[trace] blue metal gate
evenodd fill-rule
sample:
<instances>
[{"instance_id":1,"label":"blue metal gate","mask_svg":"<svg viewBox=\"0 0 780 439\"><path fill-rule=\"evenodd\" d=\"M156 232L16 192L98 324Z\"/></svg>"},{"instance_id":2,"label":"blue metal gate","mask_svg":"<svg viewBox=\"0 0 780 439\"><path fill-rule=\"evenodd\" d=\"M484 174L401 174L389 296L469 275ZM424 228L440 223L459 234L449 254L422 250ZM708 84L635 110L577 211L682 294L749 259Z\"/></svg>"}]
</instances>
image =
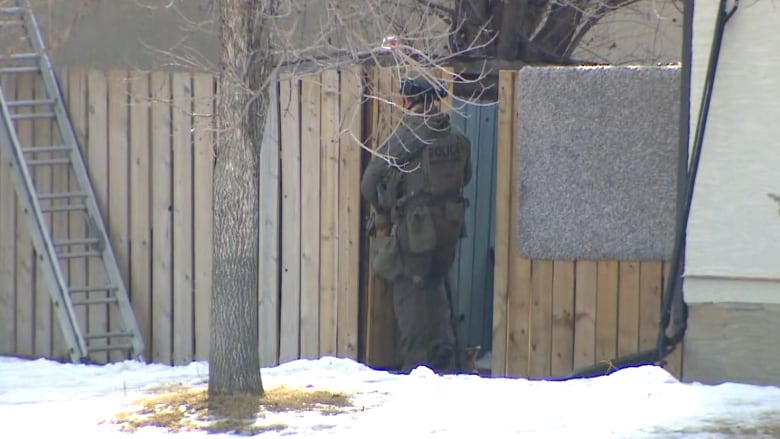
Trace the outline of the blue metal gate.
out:
<instances>
[{"instance_id":1,"label":"blue metal gate","mask_svg":"<svg viewBox=\"0 0 780 439\"><path fill-rule=\"evenodd\" d=\"M471 142L471 152L473 172L472 179L465 189L465 195L471 203L466 215L467 236L460 241L457 258L450 273L453 289L453 300L458 318L458 330L466 346L482 345L482 353L490 351L492 336L493 286L493 250L495 239L494 223L496 176L496 142L498 106L494 105L477 103L461 105L453 113L453 124L462 130Z\"/></svg>"}]
</instances>

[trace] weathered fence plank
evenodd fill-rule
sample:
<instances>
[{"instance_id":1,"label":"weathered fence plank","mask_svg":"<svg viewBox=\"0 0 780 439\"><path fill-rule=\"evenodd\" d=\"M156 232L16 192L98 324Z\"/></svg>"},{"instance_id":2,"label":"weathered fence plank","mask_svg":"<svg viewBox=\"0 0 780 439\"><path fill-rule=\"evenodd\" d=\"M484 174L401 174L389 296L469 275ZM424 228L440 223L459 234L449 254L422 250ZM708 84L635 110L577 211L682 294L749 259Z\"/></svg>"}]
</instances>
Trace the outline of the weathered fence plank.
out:
<instances>
[{"instance_id":1,"label":"weathered fence plank","mask_svg":"<svg viewBox=\"0 0 780 439\"><path fill-rule=\"evenodd\" d=\"M57 315L52 306L52 350L51 357L55 359L64 359L68 358L67 349L61 329L60 323ZM52 225L53 235L56 240L67 240L69 235L68 213L63 213L54 216ZM67 190L68 186L69 170L65 167L60 166L52 168L52 190ZM58 76L60 92L67 106L68 98L68 71L63 71ZM62 138L57 134L58 130L52 128L52 144L56 145L60 145L64 143ZM70 265L69 261L60 261L60 266L67 280ZM67 156L62 153L61 157Z\"/></svg>"},{"instance_id":2,"label":"weathered fence plank","mask_svg":"<svg viewBox=\"0 0 780 439\"><path fill-rule=\"evenodd\" d=\"M618 307L618 263L615 261L599 261L597 269L597 310L596 333L596 361L603 361L615 358L617 351Z\"/></svg>"},{"instance_id":3,"label":"weathered fence plank","mask_svg":"<svg viewBox=\"0 0 780 439\"><path fill-rule=\"evenodd\" d=\"M396 324L392 298L392 292L386 282L374 275L369 269L367 300L367 335L366 358L369 364L379 367L397 366L400 361L397 346ZM368 92L370 99L371 117L370 126L372 130L368 135L370 148L376 151L391 131L391 116L392 110L389 104L380 99L392 96L393 84L392 70L386 68L372 70L371 88ZM376 234L385 234L387 231L377 231Z\"/></svg>"},{"instance_id":4,"label":"weathered fence plank","mask_svg":"<svg viewBox=\"0 0 780 439\"><path fill-rule=\"evenodd\" d=\"M320 134L320 120L321 116L320 105L321 98L320 75L308 75L302 79L301 88L301 204L301 313L300 318L301 358L317 358L320 350L320 241L320 193L325 191L320 186L321 155Z\"/></svg>"},{"instance_id":5,"label":"weathered fence plank","mask_svg":"<svg viewBox=\"0 0 780 439\"><path fill-rule=\"evenodd\" d=\"M18 208L16 219L17 224L16 231L16 310L17 334L16 347L19 356L34 356L35 293L34 272L34 253L27 221L29 216L25 215L23 209ZM34 83L32 75L22 75L18 78L16 100L32 100L34 95ZM21 143L28 146L34 143L33 120L17 120L16 124L18 136ZM26 113L33 112L31 108L19 109L19 113Z\"/></svg>"},{"instance_id":6,"label":"weathered fence plank","mask_svg":"<svg viewBox=\"0 0 780 439\"><path fill-rule=\"evenodd\" d=\"M619 263L618 336L617 356L621 356L637 352L638 351L639 329L639 263L634 261L622 261Z\"/></svg>"},{"instance_id":7,"label":"weathered fence plank","mask_svg":"<svg viewBox=\"0 0 780 439\"><path fill-rule=\"evenodd\" d=\"M149 75L132 71L129 81L130 105L129 113L130 145L129 177L130 181L130 250L131 254L129 288L134 313L146 347L146 358L152 358L152 276L150 204L151 195L150 130L149 121L150 103Z\"/></svg>"},{"instance_id":8,"label":"weathered fence plank","mask_svg":"<svg viewBox=\"0 0 780 439\"><path fill-rule=\"evenodd\" d=\"M573 365L575 369L595 363L596 327L597 313L597 263L593 261L576 261L575 287L574 337L574 352Z\"/></svg>"},{"instance_id":9,"label":"weathered fence plank","mask_svg":"<svg viewBox=\"0 0 780 439\"><path fill-rule=\"evenodd\" d=\"M123 70L109 70L108 75L108 156L109 167L108 196L108 232L125 288L128 288L130 255L129 254L129 208L130 192L129 179L129 158L128 91L127 72ZM116 307L109 307L109 326L111 333L123 330ZM112 351L109 356L110 361L122 360L125 356L119 351Z\"/></svg>"},{"instance_id":10,"label":"weathered fence plank","mask_svg":"<svg viewBox=\"0 0 780 439\"><path fill-rule=\"evenodd\" d=\"M183 72L174 72L172 76L172 124L173 196L172 200L173 250L173 356L172 360L174 364L183 364L191 361L194 352L193 337L194 324L193 319L194 305L192 220L193 169L192 108L192 82L191 74Z\"/></svg>"},{"instance_id":11,"label":"weathered fence plank","mask_svg":"<svg viewBox=\"0 0 780 439\"><path fill-rule=\"evenodd\" d=\"M533 260L531 270L531 291L530 340L529 377L545 377L551 374L551 355L553 279L553 261L547 260Z\"/></svg>"},{"instance_id":12,"label":"weathered fence plank","mask_svg":"<svg viewBox=\"0 0 780 439\"><path fill-rule=\"evenodd\" d=\"M88 111L87 94L87 71L80 69L71 69L68 75L68 108L73 127L79 142L80 150L86 164L87 162L87 115ZM81 258L75 258L70 261L69 285L74 286L83 286L87 284L87 263ZM83 214L78 212L72 212L68 214L69 228L69 239L83 238L86 234L87 229ZM75 310L82 331L87 331L89 326L89 314L86 306L78 306ZM79 187L74 174L69 172L69 192L77 192Z\"/></svg>"},{"instance_id":13,"label":"weathered fence plank","mask_svg":"<svg viewBox=\"0 0 780 439\"><path fill-rule=\"evenodd\" d=\"M556 377L566 375L572 371L573 367L574 341L574 329L575 269L574 261L554 261L553 270L552 321L551 370L551 375Z\"/></svg>"},{"instance_id":14,"label":"weathered fence plank","mask_svg":"<svg viewBox=\"0 0 780 439\"><path fill-rule=\"evenodd\" d=\"M35 256L35 325L35 356L46 357L51 355L52 339L52 309L48 286L44 280L44 266L39 262L37 250ZM33 122L34 141L37 146L52 145L52 119L38 119ZM34 171L34 178L36 187L39 192L52 192L52 174L53 168L60 168L62 165L56 166L38 166ZM46 90L40 81L36 81L34 93L36 99L46 99ZM43 213L44 221L51 226L54 219L64 215L60 213ZM51 159L53 154L49 153L36 153L35 159Z\"/></svg>"},{"instance_id":15,"label":"weathered fence plank","mask_svg":"<svg viewBox=\"0 0 780 439\"><path fill-rule=\"evenodd\" d=\"M339 171L339 201L338 233L339 237L338 256L339 263L338 270L339 290L338 288L337 356L358 359L359 278L360 220L360 164L361 150L359 142L362 128L361 109L361 79L362 69L356 66L341 71L340 98L340 123L339 148L340 152Z\"/></svg>"},{"instance_id":16,"label":"weathered fence plank","mask_svg":"<svg viewBox=\"0 0 780 439\"><path fill-rule=\"evenodd\" d=\"M4 160L0 169L0 210L4 215L0 225L0 276L3 280L0 284L0 352L5 353L16 353L16 290L15 286L16 264L16 241L15 236L17 203L14 186L12 184L11 171Z\"/></svg>"},{"instance_id":17,"label":"weathered fence plank","mask_svg":"<svg viewBox=\"0 0 780 439\"><path fill-rule=\"evenodd\" d=\"M338 225L338 195L339 191L338 178L339 153L338 132L339 103L338 90L339 80L337 71L330 70L322 73L321 104L323 118L321 128L321 186L322 194L321 203L320 232L320 324L319 332L321 355L335 355L337 348L337 291L339 286L338 271L339 262L338 257L339 246Z\"/></svg>"},{"instance_id":18,"label":"weathered fence plank","mask_svg":"<svg viewBox=\"0 0 780 439\"><path fill-rule=\"evenodd\" d=\"M499 99L496 162L496 187L495 232L497 237L510 237L510 201L512 197L512 157L514 141L514 106L515 72L501 71L499 75L498 91ZM509 242L505 239L496 239L495 249L493 317L492 330L492 374L498 376L507 374L508 346L509 340L508 307L510 265L511 255Z\"/></svg>"},{"instance_id":19,"label":"weathered fence plank","mask_svg":"<svg viewBox=\"0 0 780 439\"><path fill-rule=\"evenodd\" d=\"M644 261L640 263L639 298L639 343L638 350L644 350L653 348L656 346L659 324L663 275L662 270L662 262L656 261Z\"/></svg>"},{"instance_id":20,"label":"weathered fence plank","mask_svg":"<svg viewBox=\"0 0 780 439\"><path fill-rule=\"evenodd\" d=\"M279 316L280 254L280 155L279 94L278 85L274 84L269 89L270 104L266 120L261 152L260 195L261 209L259 246L260 258L259 276L260 296L259 300L260 328L259 340L261 360L261 364L265 366L275 365L279 360Z\"/></svg>"},{"instance_id":21,"label":"weathered fence plank","mask_svg":"<svg viewBox=\"0 0 780 439\"><path fill-rule=\"evenodd\" d=\"M172 202L171 185L172 173L171 140L171 82L170 73L154 72L150 76L151 106L151 121L152 215L152 326L153 330L152 351L152 360L170 365L172 358L173 305L172 300L172 217L171 212Z\"/></svg>"},{"instance_id":22,"label":"weathered fence plank","mask_svg":"<svg viewBox=\"0 0 780 439\"><path fill-rule=\"evenodd\" d=\"M213 144L215 139L212 124L214 108L214 77L208 74L195 73L193 77L193 215L194 252L193 261L194 285L194 360L207 360L210 343L210 325L213 248L212 244L213 228L213 202L212 181L214 158ZM265 208L269 207L261 204Z\"/></svg>"},{"instance_id":23,"label":"weathered fence plank","mask_svg":"<svg viewBox=\"0 0 780 439\"><path fill-rule=\"evenodd\" d=\"M300 300L301 286L300 282L301 214L301 174L300 125L300 96L299 81L295 79L283 79L280 84L281 149L282 181L282 254L281 311L279 362L286 362L299 357L300 341Z\"/></svg>"},{"instance_id":24,"label":"weathered fence plank","mask_svg":"<svg viewBox=\"0 0 780 439\"><path fill-rule=\"evenodd\" d=\"M108 100L108 86L105 72L96 70L90 70L87 77L88 85L87 165L99 209L103 218L108 218L108 125ZM108 305L90 305L88 310L89 316L89 333L105 333L109 331L108 318ZM88 261L88 276L90 286L107 285L108 281L106 274L100 262L95 258ZM106 362L108 358L107 352L98 352L90 357L95 361L100 362ZM102 291L86 293L88 298L105 298L108 294ZM103 345L94 340L94 345Z\"/></svg>"}]
</instances>

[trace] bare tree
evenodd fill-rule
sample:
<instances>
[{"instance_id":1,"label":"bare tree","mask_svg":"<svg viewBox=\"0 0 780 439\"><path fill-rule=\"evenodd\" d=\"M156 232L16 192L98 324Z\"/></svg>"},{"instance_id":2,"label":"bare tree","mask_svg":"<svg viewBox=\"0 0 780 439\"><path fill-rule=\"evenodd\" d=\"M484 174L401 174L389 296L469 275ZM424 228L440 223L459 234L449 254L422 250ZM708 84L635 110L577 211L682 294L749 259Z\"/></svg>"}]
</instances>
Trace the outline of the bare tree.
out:
<instances>
[{"instance_id":1,"label":"bare tree","mask_svg":"<svg viewBox=\"0 0 780 439\"><path fill-rule=\"evenodd\" d=\"M222 43L216 111L217 139L214 177L214 248L210 363L209 372L209 393L211 397L240 394L263 395L258 348L258 299L257 294L259 197L257 185L263 122L268 106L267 85L276 65L276 56L272 51L269 22L276 15L279 0L222 0L219 4L220 38Z\"/></svg>"}]
</instances>

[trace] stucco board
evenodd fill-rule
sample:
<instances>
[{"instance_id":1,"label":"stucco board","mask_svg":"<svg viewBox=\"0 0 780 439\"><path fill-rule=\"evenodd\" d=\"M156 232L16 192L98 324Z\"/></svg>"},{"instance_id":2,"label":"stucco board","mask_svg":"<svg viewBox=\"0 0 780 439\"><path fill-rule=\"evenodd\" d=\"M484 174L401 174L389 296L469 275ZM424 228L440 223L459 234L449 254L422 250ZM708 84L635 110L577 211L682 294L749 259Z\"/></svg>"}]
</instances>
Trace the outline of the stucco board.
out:
<instances>
[{"instance_id":1,"label":"stucco board","mask_svg":"<svg viewBox=\"0 0 780 439\"><path fill-rule=\"evenodd\" d=\"M603 68L531 67L522 69L518 77L519 96L517 156L519 207L517 229L520 254L532 258L569 259L664 259L672 255L677 176L679 109L679 67L667 67L607 67Z\"/></svg>"}]
</instances>

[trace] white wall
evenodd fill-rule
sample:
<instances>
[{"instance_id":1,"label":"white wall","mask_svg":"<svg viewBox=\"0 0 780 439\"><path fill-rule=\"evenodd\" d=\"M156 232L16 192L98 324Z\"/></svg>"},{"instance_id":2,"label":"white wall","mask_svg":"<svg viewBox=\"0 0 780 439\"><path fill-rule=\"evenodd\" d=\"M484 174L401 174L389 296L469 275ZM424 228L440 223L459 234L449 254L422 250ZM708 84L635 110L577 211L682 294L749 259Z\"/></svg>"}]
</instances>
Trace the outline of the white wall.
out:
<instances>
[{"instance_id":1,"label":"white wall","mask_svg":"<svg viewBox=\"0 0 780 439\"><path fill-rule=\"evenodd\" d=\"M768 193L780 193L780 31L780 3L772 0L741 1L738 10L728 22L725 31L703 146L703 150L688 229L688 242L686 250L685 297L687 302L735 302L780 303L780 217L777 203L768 197ZM719 0L696 1L694 9L691 85L691 146L694 138Z\"/></svg>"}]
</instances>

